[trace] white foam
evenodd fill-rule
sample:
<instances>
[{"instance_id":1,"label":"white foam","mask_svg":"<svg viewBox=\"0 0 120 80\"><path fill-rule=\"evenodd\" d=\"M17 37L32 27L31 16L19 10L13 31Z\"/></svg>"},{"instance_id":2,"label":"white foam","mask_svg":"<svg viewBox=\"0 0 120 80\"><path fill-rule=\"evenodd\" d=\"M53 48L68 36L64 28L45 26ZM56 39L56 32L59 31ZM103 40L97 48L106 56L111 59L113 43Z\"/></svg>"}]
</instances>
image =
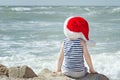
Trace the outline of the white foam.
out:
<instances>
[{"instance_id":1,"label":"white foam","mask_svg":"<svg viewBox=\"0 0 120 80\"><path fill-rule=\"evenodd\" d=\"M30 11L31 9L32 8L20 7L15 7L10 9L13 11Z\"/></svg>"},{"instance_id":2,"label":"white foam","mask_svg":"<svg viewBox=\"0 0 120 80\"><path fill-rule=\"evenodd\" d=\"M3 49L4 48L10 47L11 46L6 43L3 43L3 41L0 41L0 45Z\"/></svg>"},{"instance_id":3,"label":"white foam","mask_svg":"<svg viewBox=\"0 0 120 80\"><path fill-rule=\"evenodd\" d=\"M95 11L91 11L89 12L88 12L82 15L89 16L96 16L96 14L100 14Z\"/></svg>"},{"instance_id":4,"label":"white foam","mask_svg":"<svg viewBox=\"0 0 120 80\"><path fill-rule=\"evenodd\" d=\"M52 11L41 11L43 12L38 12L38 14L44 14L53 15L57 13L53 11Z\"/></svg>"},{"instance_id":5,"label":"white foam","mask_svg":"<svg viewBox=\"0 0 120 80\"><path fill-rule=\"evenodd\" d=\"M67 7L70 9L78 9L78 7L72 6ZM79 7L79 9L80 9L80 8Z\"/></svg>"},{"instance_id":6,"label":"white foam","mask_svg":"<svg viewBox=\"0 0 120 80\"><path fill-rule=\"evenodd\" d=\"M92 57L95 69L99 72L97 73L101 73L106 75L113 80L120 79L120 76L118 76L120 72L120 66L119 68L120 64L120 61L119 63L120 59L120 51L119 51L115 53L108 53L96 54L92 55Z\"/></svg>"},{"instance_id":7,"label":"white foam","mask_svg":"<svg viewBox=\"0 0 120 80\"><path fill-rule=\"evenodd\" d=\"M112 13L119 12L120 12L120 7L119 7L112 9Z\"/></svg>"},{"instance_id":8,"label":"white foam","mask_svg":"<svg viewBox=\"0 0 120 80\"><path fill-rule=\"evenodd\" d=\"M55 65L56 61L55 63L56 59L56 56L52 55L54 56L48 56L50 55L46 56L39 56L28 54L17 54L15 55L3 57L0 57L0 63L1 63L9 67L16 66L28 65L29 66L37 73L39 73L41 69L46 68L52 69L53 70L55 68L56 64Z\"/></svg>"},{"instance_id":9,"label":"white foam","mask_svg":"<svg viewBox=\"0 0 120 80\"><path fill-rule=\"evenodd\" d=\"M45 7L41 6L43 7L39 7L39 9L51 9L53 7L48 6L50 7Z\"/></svg>"},{"instance_id":10,"label":"white foam","mask_svg":"<svg viewBox=\"0 0 120 80\"><path fill-rule=\"evenodd\" d=\"M58 51L56 52L59 52L59 50L58 48L60 48L60 42L58 41L53 41L47 42L49 41L45 41L37 42L39 41L34 41L30 43L24 43L24 48L20 49L12 50L12 49L8 52L6 53L13 53L13 55L9 56L0 56L0 63L10 67L13 66L27 65L31 67L36 73L39 73L41 69L46 68L48 68L52 70L55 70L56 66L57 55L59 55L53 51L57 49ZM114 80L115 79L120 79L119 75L120 71L120 66L119 68L120 64L119 65L120 57L120 51L118 51L114 53L107 52L109 53L92 54L92 58L94 66L97 72L107 75L108 77ZM48 51L48 53L47 54L44 52ZM31 47L32 47L32 49L28 49Z\"/></svg>"},{"instance_id":11,"label":"white foam","mask_svg":"<svg viewBox=\"0 0 120 80\"><path fill-rule=\"evenodd\" d=\"M84 8L86 11L90 12L91 11L90 8L86 8L88 7Z\"/></svg>"},{"instance_id":12,"label":"white foam","mask_svg":"<svg viewBox=\"0 0 120 80\"><path fill-rule=\"evenodd\" d=\"M51 46L57 47L61 44L60 43L59 41L48 41L50 42L46 41L33 41L28 43L24 42L23 45L24 43L24 47L34 47L32 48L41 47L43 48Z\"/></svg>"}]
</instances>

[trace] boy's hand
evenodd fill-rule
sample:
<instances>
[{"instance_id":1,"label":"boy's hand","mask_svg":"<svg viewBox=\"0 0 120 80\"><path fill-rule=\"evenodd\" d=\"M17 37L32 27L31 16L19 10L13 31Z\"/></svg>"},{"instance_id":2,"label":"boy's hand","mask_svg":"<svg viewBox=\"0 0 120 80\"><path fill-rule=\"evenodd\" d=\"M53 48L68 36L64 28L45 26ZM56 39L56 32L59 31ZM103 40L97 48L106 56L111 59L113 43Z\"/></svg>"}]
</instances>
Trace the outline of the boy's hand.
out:
<instances>
[{"instance_id":1,"label":"boy's hand","mask_svg":"<svg viewBox=\"0 0 120 80\"><path fill-rule=\"evenodd\" d=\"M95 74L97 73L94 69L90 69L89 72Z\"/></svg>"},{"instance_id":2,"label":"boy's hand","mask_svg":"<svg viewBox=\"0 0 120 80\"><path fill-rule=\"evenodd\" d=\"M56 72L61 72L61 69L57 69Z\"/></svg>"}]
</instances>

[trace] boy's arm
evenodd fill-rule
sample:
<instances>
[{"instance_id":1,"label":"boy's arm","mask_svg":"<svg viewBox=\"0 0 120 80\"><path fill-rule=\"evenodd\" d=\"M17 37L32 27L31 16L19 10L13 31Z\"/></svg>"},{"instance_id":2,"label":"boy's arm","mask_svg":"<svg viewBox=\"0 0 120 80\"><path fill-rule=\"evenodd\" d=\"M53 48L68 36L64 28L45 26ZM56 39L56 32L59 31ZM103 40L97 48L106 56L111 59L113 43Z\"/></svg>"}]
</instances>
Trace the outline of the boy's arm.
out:
<instances>
[{"instance_id":1,"label":"boy's arm","mask_svg":"<svg viewBox=\"0 0 120 80\"><path fill-rule=\"evenodd\" d=\"M64 47L62 42L62 46L61 46L59 55L58 59L57 68L57 72L61 72L61 68L63 61L64 57L64 53L63 49Z\"/></svg>"},{"instance_id":2,"label":"boy's arm","mask_svg":"<svg viewBox=\"0 0 120 80\"><path fill-rule=\"evenodd\" d=\"M96 71L94 69L90 55L87 48L86 42L83 40L81 40L81 43L83 47L83 54L85 59L87 63L89 68L89 72L92 73L96 73Z\"/></svg>"}]
</instances>

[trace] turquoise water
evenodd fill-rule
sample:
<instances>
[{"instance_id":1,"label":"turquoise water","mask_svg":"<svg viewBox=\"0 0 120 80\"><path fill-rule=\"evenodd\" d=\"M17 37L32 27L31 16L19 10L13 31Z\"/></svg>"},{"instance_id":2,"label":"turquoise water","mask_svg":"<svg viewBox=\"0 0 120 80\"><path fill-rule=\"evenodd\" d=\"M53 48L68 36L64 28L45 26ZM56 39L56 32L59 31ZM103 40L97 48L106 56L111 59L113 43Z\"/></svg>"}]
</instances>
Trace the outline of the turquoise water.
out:
<instances>
[{"instance_id":1,"label":"turquoise water","mask_svg":"<svg viewBox=\"0 0 120 80\"><path fill-rule=\"evenodd\" d=\"M86 7L80 7L76 6L72 7L68 6L69 7L51 6L38 6L30 7L18 6L14 6L12 7L0 7L0 63L10 67L12 66L27 65L33 68L33 70L37 73L39 73L41 69L46 68L48 68L54 71L57 63L57 55L58 55L61 43L65 37L63 33L63 25L64 21L67 17L76 15L81 16L88 20L90 27L90 31L89 38L97 42L95 47L89 47L89 51L92 57L93 63L96 70L97 71L106 75L112 80L119 80L120 78L119 73L120 75L120 63L119 65L120 57L120 7Z\"/></svg>"}]
</instances>

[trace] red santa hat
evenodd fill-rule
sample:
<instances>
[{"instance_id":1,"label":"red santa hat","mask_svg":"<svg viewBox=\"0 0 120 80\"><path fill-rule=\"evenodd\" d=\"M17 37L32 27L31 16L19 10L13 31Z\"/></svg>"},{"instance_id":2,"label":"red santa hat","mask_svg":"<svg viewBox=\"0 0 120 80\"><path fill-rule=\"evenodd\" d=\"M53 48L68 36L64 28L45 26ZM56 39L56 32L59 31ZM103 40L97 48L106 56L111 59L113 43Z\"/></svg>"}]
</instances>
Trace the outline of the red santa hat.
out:
<instances>
[{"instance_id":1,"label":"red santa hat","mask_svg":"<svg viewBox=\"0 0 120 80\"><path fill-rule=\"evenodd\" d=\"M65 36L71 39L83 38L84 39L87 41L89 41L89 27L88 23L83 17L77 16L72 16L74 17L70 17L65 20L64 27L64 32ZM90 41L90 43L91 43L91 42Z\"/></svg>"}]
</instances>

